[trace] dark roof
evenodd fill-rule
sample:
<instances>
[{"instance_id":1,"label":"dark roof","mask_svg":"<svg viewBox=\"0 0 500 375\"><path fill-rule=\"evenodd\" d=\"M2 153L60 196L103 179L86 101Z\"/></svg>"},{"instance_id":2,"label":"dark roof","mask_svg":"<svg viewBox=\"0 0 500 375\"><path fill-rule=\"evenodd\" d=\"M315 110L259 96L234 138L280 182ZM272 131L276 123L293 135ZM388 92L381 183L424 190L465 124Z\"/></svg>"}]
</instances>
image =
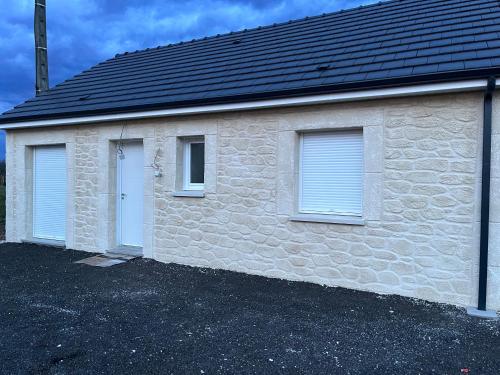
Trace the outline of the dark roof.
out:
<instances>
[{"instance_id":1,"label":"dark roof","mask_svg":"<svg viewBox=\"0 0 500 375\"><path fill-rule=\"evenodd\" d=\"M415 83L486 77L500 72L500 5L498 0L394 0L328 14L247 30L118 55L85 71L0 116L0 122L5 122L153 109L299 95Z\"/></svg>"}]
</instances>

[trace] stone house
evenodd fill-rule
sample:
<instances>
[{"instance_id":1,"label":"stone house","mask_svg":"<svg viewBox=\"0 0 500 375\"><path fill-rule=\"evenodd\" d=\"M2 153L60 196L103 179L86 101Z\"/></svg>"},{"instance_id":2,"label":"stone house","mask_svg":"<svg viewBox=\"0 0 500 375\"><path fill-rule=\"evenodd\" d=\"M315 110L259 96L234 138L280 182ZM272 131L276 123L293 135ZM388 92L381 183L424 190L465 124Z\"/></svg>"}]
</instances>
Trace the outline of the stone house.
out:
<instances>
[{"instance_id":1,"label":"stone house","mask_svg":"<svg viewBox=\"0 0 500 375\"><path fill-rule=\"evenodd\" d=\"M48 243L91 252L126 251L165 262L231 270L267 276L414 297L466 306L479 304L479 309L500 309L500 101L495 94L495 76L500 73L500 6L496 0L407 0L386 2L275 25L116 55L1 115L0 126L7 131L7 241Z\"/></svg>"}]
</instances>

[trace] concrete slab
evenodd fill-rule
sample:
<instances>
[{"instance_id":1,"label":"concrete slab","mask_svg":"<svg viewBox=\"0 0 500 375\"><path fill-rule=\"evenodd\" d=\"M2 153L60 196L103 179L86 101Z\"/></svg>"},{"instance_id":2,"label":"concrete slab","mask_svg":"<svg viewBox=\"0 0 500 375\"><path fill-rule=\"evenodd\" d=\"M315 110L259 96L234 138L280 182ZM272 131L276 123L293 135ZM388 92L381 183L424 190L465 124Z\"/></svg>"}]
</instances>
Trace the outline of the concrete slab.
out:
<instances>
[{"instance_id":1,"label":"concrete slab","mask_svg":"<svg viewBox=\"0 0 500 375\"><path fill-rule=\"evenodd\" d=\"M108 258L117 259L128 260L126 261L131 260L137 258L137 256L128 255L119 253L111 252L107 252L104 256Z\"/></svg>"},{"instance_id":2,"label":"concrete slab","mask_svg":"<svg viewBox=\"0 0 500 375\"><path fill-rule=\"evenodd\" d=\"M498 319L498 315L497 315L496 311L490 310L480 310L474 307L468 307L467 309L467 313L472 316L474 316L487 319Z\"/></svg>"},{"instance_id":3,"label":"concrete slab","mask_svg":"<svg viewBox=\"0 0 500 375\"><path fill-rule=\"evenodd\" d=\"M115 259L102 256L98 255L100 256L95 256L87 258L85 258L75 262L73 263L86 264L91 266L102 267L109 267L118 264L125 263L127 260L115 258Z\"/></svg>"}]
</instances>

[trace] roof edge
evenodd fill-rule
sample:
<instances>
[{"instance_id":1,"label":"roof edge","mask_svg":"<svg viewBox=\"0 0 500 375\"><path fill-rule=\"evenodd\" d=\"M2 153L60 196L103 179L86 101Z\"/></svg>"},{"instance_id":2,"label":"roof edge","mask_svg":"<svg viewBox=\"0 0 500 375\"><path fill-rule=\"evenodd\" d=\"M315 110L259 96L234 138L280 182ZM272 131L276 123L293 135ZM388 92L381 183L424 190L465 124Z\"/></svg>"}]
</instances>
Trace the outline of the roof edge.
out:
<instances>
[{"instance_id":1,"label":"roof edge","mask_svg":"<svg viewBox=\"0 0 500 375\"><path fill-rule=\"evenodd\" d=\"M460 80L475 79L486 79L492 76L500 76L500 67L485 69L473 69L421 75L415 76L407 76L395 78L369 80L332 85L314 86L290 90L272 91L234 96L226 97L218 97L207 99L192 100L167 104L158 104L131 106L124 108L118 108L102 109L90 111L81 111L67 112L59 114L54 114L30 116L14 116L10 117L7 113L0 115L0 129L2 124L39 120L60 119L85 116L92 116L162 109L167 109L206 105L236 103L268 99L276 99L343 92L383 88L396 87L407 85L415 85L432 83L455 82Z\"/></svg>"},{"instance_id":2,"label":"roof edge","mask_svg":"<svg viewBox=\"0 0 500 375\"><path fill-rule=\"evenodd\" d=\"M120 112L109 114L99 114L47 119L39 119L30 121L14 122L4 122L0 125L0 129L6 130L68 125L75 125L104 122L121 121L173 116L191 115L261 109L310 105L352 101L370 100L405 96L428 95L455 92L463 92L481 90L487 86L487 78L470 80L459 80L451 82L430 83L424 84L370 89L291 97L258 100L250 101L189 106L128 112Z\"/></svg>"}]
</instances>

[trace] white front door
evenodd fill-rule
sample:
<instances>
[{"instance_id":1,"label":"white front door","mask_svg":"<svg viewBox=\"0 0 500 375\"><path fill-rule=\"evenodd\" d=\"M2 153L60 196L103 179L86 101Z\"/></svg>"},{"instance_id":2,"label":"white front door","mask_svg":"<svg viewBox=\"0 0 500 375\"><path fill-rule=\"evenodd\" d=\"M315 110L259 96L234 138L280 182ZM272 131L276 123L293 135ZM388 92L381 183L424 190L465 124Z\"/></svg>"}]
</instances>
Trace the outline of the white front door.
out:
<instances>
[{"instance_id":1,"label":"white front door","mask_svg":"<svg viewBox=\"0 0 500 375\"><path fill-rule=\"evenodd\" d=\"M33 148L33 238L56 240L65 241L66 215L66 157L65 146L57 146L41 146Z\"/></svg>"},{"instance_id":2,"label":"white front door","mask_svg":"<svg viewBox=\"0 0 500 375\"><path fill-rule=\"evenodd\" d=\"M122 152L117 152L117 235L118 245L131 246L142 246L143 242L143 197L144 175L144 166L143 147L142 142L131 142L125 143L121 146Z\"/></svg>"}]
</instances>

